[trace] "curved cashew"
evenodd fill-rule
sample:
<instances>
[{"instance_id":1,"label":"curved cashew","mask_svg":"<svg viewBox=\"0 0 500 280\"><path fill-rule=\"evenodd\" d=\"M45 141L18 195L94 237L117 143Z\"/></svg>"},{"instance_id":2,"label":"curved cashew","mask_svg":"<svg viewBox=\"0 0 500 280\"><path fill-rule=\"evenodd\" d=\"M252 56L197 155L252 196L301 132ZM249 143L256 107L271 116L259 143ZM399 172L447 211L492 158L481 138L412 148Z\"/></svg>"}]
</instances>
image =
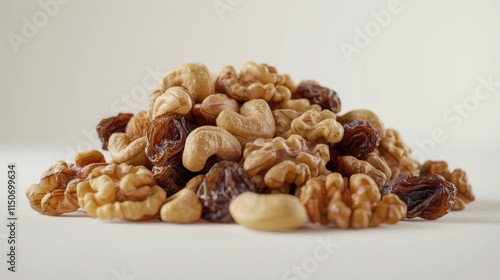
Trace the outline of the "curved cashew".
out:
<instances>
[{"instance_id":1,"label":"curved cashew","mask_svg":"<svg viewBox=\"0 0 500 280\"><path fill-rule=\"evenodd\" d=\"M233 111L227 110L221 112L216 119L217 126L225 129L235 136L240 142L243 147L247 142L251 142L259 138L271 138L275 136L276 126L273 114L267 102L261 99L255 99L246 102L241 106L239 114Z\"/></svg>"},{"instance_id":2,"label":"curved cashew","mask_svg":"<svg viewBox=\"0 0 500 280\"><path fill-rule=\"evenodd\" d=\"M163 93L157 97L154 103L152 115L152 118L165 113L177 113L183 115L187 115L193 106L193 101L191 96L185 88L177 86L169 88Z\"/></svg>"},{"instance_id":3,"label":"curved cashew","mask_svg":"<svg viewBox=\"0 0 500 280\"><path fill-rule=\"evenodd\" d=\"M189 171L197 172L202 170L208 158L214 155L224 160L237 161L241 156L242 150L241 145L237 138L223 128L212 126L201 126L192 131L187 137L182 157L182 163Z\"/></svg>"},{"instance_id":4,"label":"curved cashew","mask_svg":"<svg viewBox=\"0 0 500 280\"><path fill-rule=\"evenodd\" d=\"M148 101L147 112L149 118L152 119L154 104L155 103L157 98L164 92L159 90L161 89L158 89L156 90L150 94Z\"/></svg>"},{"instance_id":5,"label":"curved cashew","mask_svg":"<svg viewBox=\"0 0 500 280\"><path fill-rule=\"evenodd\" d=\"M307 213L305 208L297 197L286 194L258 194L251 192L246 192L239 195L230 203L229 208L230 214L237 223L252 229L270 231L276 231L293 229L302 226L308 219Z\"/></svg>"},{"instance_id":6,"label":"curved cashew","mask_svg":"<svg viewBox=\"0 0 500 280\"><path fill-rule=\"evenodd\" d=\"M187 63L176 67L166 74L162 80L160 87L160 92L165 92L169 88L175 86L180 86L185 88L193 98L193 99L200 102L214 92L214 88L209 71L205 65L198 63Z\"/></svg>"},{"instance_id":7,"label":"curved cashew","mask_svg":"<svg viewBox=\"0 0 500 280\"><path fill-rule=\"evenodd\" d=\"M185 188L188 189L189 189L196 193L205 176L204 174L200 174L190 179L186 184Z\"/></svg>"},{"instance_id":8,"label":"curved cashew","mask_svg":"<svg viewBox=\"0 0 500 280\"><path fill-rule=\"evenodd\" d=\"M144 137L139 138L131 142L130 139L125 133L113 133L109 139L108 148L112 160L116 163L125 163L133 165L146 165L149 161L145 153L146 143L146 138Z\"/></svg>"},{"instance_id":9,"label":"curved cashew","mask_svg":"<svg viewBox=\"0 0 500 280\"><path fill-rule=\"evenodd\" d=\"M172 196L167 198L164 205L161 207L160 214L162 221L166 222L177 223L191 223L195 222L200 219L202 212L202 205L198 197L195 192L190 189L184 188Z\"/></svg>"}]
</instances>

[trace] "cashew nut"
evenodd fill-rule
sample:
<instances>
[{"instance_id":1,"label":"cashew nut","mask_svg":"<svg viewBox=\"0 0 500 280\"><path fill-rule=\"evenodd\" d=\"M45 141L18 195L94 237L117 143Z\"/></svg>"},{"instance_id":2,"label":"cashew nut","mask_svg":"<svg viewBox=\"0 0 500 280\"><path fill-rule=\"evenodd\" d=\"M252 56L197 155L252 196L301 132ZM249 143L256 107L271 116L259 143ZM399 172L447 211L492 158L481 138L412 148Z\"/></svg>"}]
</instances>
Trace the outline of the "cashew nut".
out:
<instances>
[{"instance_id":1,"label":"cashew nut","mask_svg":"<svg viewBox=\"0 0 500 280\"><path fill-rule=\"evenodd\" d=\"M286 194L258 194L251 192L246 192L239 195L230 203L229 208L230 214L237 223L252 229L270 231L279 231L297 228L303 225L308 219L307 213L305 208L297 197Z\"/></svg>"},{"instance_id":2,"label":"cashew nut","mask_svg":"<svg viewBox=\"0 0 500 280\"><path fill-rule=\"evenodd\" d=\"M161 218L164 222L179 223L190 223L195 222L200 219L202 211L202 206L200 201L196 193L189 189L184 188L172 196L167 198L165 202L160 211Z\"/></svg>"},{"instance_id":3,"label":"cashew nut","mask_svg":"<svg viewBox=\"0 0 500 280\"><path fill-rule=\"evenodd\" d=\"M139 138L131 142L130 139L125 133L113 133L109 139L108 148L112 161L116 163L125 163L133 165L146 165L149 161L145 153L146 143L146 138L144 137Z\"/></svg>"},{"instance_id":4,"label":"cashew nut","mask_svg":"<svg viewBox=\"0 0 500 280\"><path fill-rule=\"evenodd\" d=\"M204 174L200 174L190 179L186 184L185 188L188 189L189 189L196 193L205 176Z\"/></svg>"},{"instance_id":5,"label":"cashew nut","mask_svg":"<svg viewBox=\"0 0 500 280\"><path fill-rule=\"evenodd\" d=\"M182 163L189 171L197 172L202 170L208 158L214 155L224 160L237 161L241 156L242 150L241 145L237 138L223 128L212 126L201 126L192 131L187 137L182 157Z\"/></svg>"},{"instance_id":6,"label":"cashew nut","mask_svg":"<svg viewBox=\"0 0 500 280\"><path fill-rule=\"evenodd\" d=\"M273 138L276 130L276 126L273 114L267 102L261 99L255 99L246 102L241 106L239 114L233 111L227 110L221 112L217 118L216 121L217 126L225 129L235 136L240 142L243 147L247 142L251 142L259 138Z\"/></svg>"},{"instance_id":7,"label":"cashew nut","mask_svg":"<svg viewBox=\"0 0 500 280\"><path fill-rule=\"evenodd\" d=\"M164 92L159 90L161 89L158 89L156 90L150 94L148 101L147 112L149 118L152 119L154 104L155 103L157 98Z\"/></svg>"},{"instance_id":8,"label":"cashew nut","mask_svg":"<svg viewBox=\"0 0 500 280\"><path fill-rule=\"evenodd\" d=\"M180 86L186 89L195 101L200 102L214 92L214 88L209 71L205 65L198 63L187 63L176 67L165 75L160 86L160 91L165 92L169 88L175 86Z\"/></svg>"},{"instance_id":9,"label":"cashew nut","mask_svg":"<svg viewBox=\"0 0 500 280\"><path fill-rule=\"evenodd\" d=\"M154 103L153 109L152 118L165 113L177 113L183 115L188 114L191 109L193 105L193 101L191 95L187 92L185 88L177 86L169 88L157 98Z\"/></svg>"}]
</instances>

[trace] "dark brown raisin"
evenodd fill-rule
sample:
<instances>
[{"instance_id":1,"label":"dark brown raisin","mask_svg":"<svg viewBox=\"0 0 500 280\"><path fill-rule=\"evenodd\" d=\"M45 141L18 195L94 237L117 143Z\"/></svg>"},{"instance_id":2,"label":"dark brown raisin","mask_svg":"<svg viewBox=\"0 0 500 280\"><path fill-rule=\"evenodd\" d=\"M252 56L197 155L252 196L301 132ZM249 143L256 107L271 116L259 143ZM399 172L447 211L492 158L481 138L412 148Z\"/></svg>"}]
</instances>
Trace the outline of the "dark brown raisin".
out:
<instances>
[{"instance_id":1,"label":"dark brown raisin","mask_svg":"<svg viewBox=\"0 0 500 280\"><path fill-rule=\"evenodd\" d=\"M330 157L330 158L326 165L326 169L333 172L338 172L339 161L340 157L337 151L335 150L334 145L333 145L329 147Z\"/></svg>"},{"instance_id":2,"label":"dark brown raisin","mask_svg":"<svg viewBox=\"0 0 500 280\"><path fill-rule=\"evenodd\" d=\"M203 206L202 218L212 222L230 223L234 221L228 210L229 204L235 197L244 192L255 192L255 188L253 183L244 171L242 167L239 163L230 161L221 161L214 165L206 175L198 189L197 194L201 201Z\"/></svg>"},{"instance_id":3,"label":"dark brown raisin","mask_svg":"<svg viewBox=\"0 0 500 280\"><path fill-rule=\"evenodd\" d=\"M336 92L328 88L319 85L308 83L301 83L293 93L292 96L293 99L307 98L312 104L316 104L320 105L322 109L328 109L336 113L340 112L341 108L341 102Z\"/></svg>"},{"instance_id":4,"label":"dark brown raisin","mask_svg":"<svg viewBox=\"0 0 500 280\"><path fill-rule=\"evenodd\" d=\"M386 182L381 190L382 196L392 193L396 194L401 200L407 204L408 208L406 218L412 218L419 217L424 219L433 220L440 218L449 212L453 206L457 192L456 186L450 182L446 180L442 175L432 174L422 177L409 175L397 177Z\"/></svg>"},{"instance_id":5,"label":"dark brown raisin","mask_svg":"<svg viewBox=\"0 0 500 280\"><path fill-rule=\"evenodd\" d=\"M153 165L161 167L165 166L169 159L175 156L183 151L184 146L187 136L191 130L190 122L182 115L173 113L167 113L155 117L149 124L146 134L146 154Z\"/></svg>"},{"instance_id":6,"label":"dark brown raisin","mask_svg":"<svg viewBox=\"0 0 500 280\"><path fill-rule=\"evenodd\" d=\"M153 166L152 171L155 180L157 184L167 192L168 196L171 196L179 191L184 188L187 183L190 179L196 175L196 173L190 171L185 168L182 164L182 152L166 162L164 166Z\"/></svg>"},{"instance_id":7,"label":"dark brown raisin","mask_svg":"<svg viewBox=\"0 0 500 280\"><path fill-rule=\"evenodd\" d=\"M98 136L102 143L102 149L107 151L108 142L111 135L115 132L125 132L126 127L128 123L133 116L133 114L129 113L120 113L115 117L111 117L104 119L100 121L96 128Z\"/></svg>"},{"instance_id":8,"label":"dark brown raisin","mask_svg":"<svg viewBox=\"0 0 500 280\"><path fill-rule=\"evenodd\" d=\"M337 152L341 155L350 155L360 159L377 149L380 143L381 137L379 133L368 121L362 120L356 120L344 124L344 134L340 142L336 143L334 147Z\"/></svg>"}]
</instances>

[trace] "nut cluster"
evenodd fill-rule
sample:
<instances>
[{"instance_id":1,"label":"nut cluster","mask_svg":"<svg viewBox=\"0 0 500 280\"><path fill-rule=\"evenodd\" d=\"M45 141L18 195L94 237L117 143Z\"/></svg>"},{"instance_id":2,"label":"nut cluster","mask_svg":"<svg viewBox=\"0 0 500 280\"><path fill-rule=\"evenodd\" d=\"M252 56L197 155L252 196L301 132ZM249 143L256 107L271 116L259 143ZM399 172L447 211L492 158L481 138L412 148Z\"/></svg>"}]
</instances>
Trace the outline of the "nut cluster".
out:
<instances>
[{"instance_id":1,"label":"nut cluster","mask_svg":"<svg viewBox=\"0 0 500 280\"><path fill-rule=\"evenodd\" d=\"M340 173L332 173L326 176L318 176L308 181L301 191L300 200L306 207L310 221L314 223L326 224L333 223L340 228L360 228L375 227L382 223L394 224L406 216L407 205L394 194L390 194L382 198L377 185L374 180L367 175L362 173L354 174L348 179L343 177Z\"/></svg>"},{"instance_id":2,"label":"nut cluster","mask_svg":"<svg viewBox=\"0 0 500 280\"><path fill-rule=\"evenodd\" d=\"M252 229L274 231L289 230L313 223L341 228L365 228L395 223L404 218L421 217L435 220L452 209L461 210L475 198L465 173L460 169L449 172L446 162L429 161L421 165L411 158L411 151L396 130L387 128L375 113L366 109L354 110L341 114L341 102L338 93L312 80L305 80L296 85L288 74L280 73L271 65L248 62L243 65L238 73L233 66L224 66L219 74L213 75L205 65L196 62L179 65L167 73L159 82L158 89L151 93L147 107L134 114L122 113L102 120L96 127L103 149L109 152L109 161L97 150L80 153L75 158L75 163L57 162L41 175L40 183L30 186L26 193L33 209L43 214L56 216L82 209L92 218L134 220L155 218L170 223L194 223L201 219L211 222L224 223L236 222ZM434 190L431 196L422 197L421 192L428 189Z\"/></svg>"}]
</instances>

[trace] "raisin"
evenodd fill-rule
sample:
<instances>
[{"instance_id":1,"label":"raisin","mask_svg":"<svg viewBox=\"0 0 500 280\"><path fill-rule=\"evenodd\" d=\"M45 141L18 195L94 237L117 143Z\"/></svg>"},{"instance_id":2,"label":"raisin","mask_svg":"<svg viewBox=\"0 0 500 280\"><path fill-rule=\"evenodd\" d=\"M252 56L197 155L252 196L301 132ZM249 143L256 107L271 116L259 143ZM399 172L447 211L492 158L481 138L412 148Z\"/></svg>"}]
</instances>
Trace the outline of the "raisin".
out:
<instances>
[{"instance_id":1,"label":"raisin","mask_svg":"<svg viewBox=\"0 0 500 280\"><path fill-rule=\"evenodd\" d=\"M332 172L338 172L339 161L340 157L338 153L335 149L335 145L333 145L329 147L330 158L326 165L326 169Z\"/></svg>"},{"instance_id":2,"label":"raisin","mask_svg":"<svg viewBox=\"0 0 500 280\"><path fill-rule=\"evenodd\" d=\"M350 155L360 159L364 158L368 154L372 152L377 149L380 143L381 137L378 131L368 121L362 120L356 120L354 121L345 123L343 126L344 128L344 134L340 142L336 143L334 147L337 152L341 155Z\"/></svg>"},{"instance_id":3,"label":"raisin","mask_svg":"<svg viewBox=\"0 0 500 280\"><path fill-rule=\"evenodd\" d=\"M307 98L312 104L316 104L320 105L322 109L328 109L336 113L340 112L341 108L341 102L336 92L328 88L319 85L308 83L301 83L293 93L292 96L293 99Z\"/></svg>"},{"instance_id":4,"label":"raisin","mask_svg":"<svg viewBox=\"0 0 500 280\"><path fill-rule=\"evenodd\" d=\"M169 160L164 166L153 166L152 171L155 180L158 185L166 191L168 196L171 196L183 189L189 180L197 174L190 171L185 168L182 164L182 152Z\"/></svg>"},{"instance_id":5,"label":"raisin","mask_svg":"<svg viewBox=\"0 0 500 280\"><path fill-rule=\"evenodd\" d=\"M177 155L183 151L184 146L187 136L191 130L191 125L185 117L179 114L173 113L167 113L165 114L159 115L152 120L149 125L146 134L146 155L153 165L160 167L165 166L169 159Z\"/></svg>"},{"instance_id":6,"label":"raisin","mask_svg":"<svg viewBox=\"0 0 500 280\"><path fill-rule=\"evenodd\" d=\"M396 194L400 199L406 203L408 208L406 218L412 218L419 217L424 219L433 220L440 218L449 212L453 206L457 192L456 186L450 182L446 180L442 175L432 174L422 177L410 175L397 177L386 182L381 191L382 196L392 193Z\"/></svg>"},{"instance_id":7,"label":"raisin","mask_svg":"<svg viewBox=\"0 0 500 280\"><path fill-rule=\"evenodd\" d=\"M100 121L96 128L98 136L102 143L102 149L107 150L108 142L111 135L115 132L125 132L126 127L128 123L133 116L133 114L129 113L120 113L115 117L111 117L104 119Z\"/></svg>"},{"instance_id":8,"label":"raisin","mask_svg":"<svg viewBox=\"0 0 500 280\"><path fill-rule=\"evenodd\" d=\"M201 201L203 206L202 218L212 222L230 223L234 221L228 210L229 204L235 197L244 192L255 192L255 188L253 183L244 171L242 167L239 163L230 161L221 161L214 165L206 175L198 189L197 194Z\"/></svg>"}]
</instances>

